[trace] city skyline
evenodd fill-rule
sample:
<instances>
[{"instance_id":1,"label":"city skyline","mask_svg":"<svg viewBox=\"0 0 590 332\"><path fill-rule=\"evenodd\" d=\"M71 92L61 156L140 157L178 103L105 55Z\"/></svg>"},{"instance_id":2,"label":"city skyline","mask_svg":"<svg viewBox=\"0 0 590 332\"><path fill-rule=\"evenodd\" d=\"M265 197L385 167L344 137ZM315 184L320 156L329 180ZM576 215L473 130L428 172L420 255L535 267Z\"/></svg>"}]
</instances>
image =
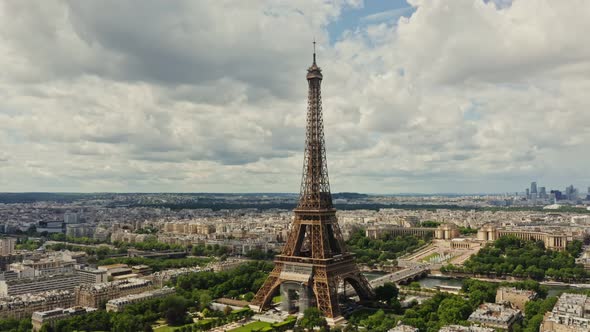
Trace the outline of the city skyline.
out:
<instances>
[{"instance_id":1,"label":"city skyline","mask_svg":"<svg viewBox=\"0 0 590 332\"><path fill-rule=\"evenodd\" d=\"M377 1L291 2L284 4L260 2L244 4L178 2L165 6L155 3L136 6L133 2L77 3L64 1L4 3L0 5L0 62L6 70L0 81L0 191L15 192L292 192L300 182L305 110L305 89L299 77L310 59L312 38L318 40L318 56L326 74L324 108L333 192L394 193L500 193L520 191L532 181L561 190L570 183L584 192L590 182L585 144L590 136L585 92L590 84L590 50L575 36L590 24L584 15L590 5L586 2L558 3L547 1L493 1L465 0L449 3L413 0L388 2L387 7ZM137 25L137 17L150 25Z\"/></svg>"}]
</instances>

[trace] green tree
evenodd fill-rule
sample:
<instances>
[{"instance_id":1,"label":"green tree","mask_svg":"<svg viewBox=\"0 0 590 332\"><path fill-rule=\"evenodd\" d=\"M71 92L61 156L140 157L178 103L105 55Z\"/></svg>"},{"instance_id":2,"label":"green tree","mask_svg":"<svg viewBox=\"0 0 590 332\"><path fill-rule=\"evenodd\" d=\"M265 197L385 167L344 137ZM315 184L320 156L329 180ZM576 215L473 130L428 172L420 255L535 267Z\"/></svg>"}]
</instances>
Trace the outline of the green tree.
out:
<instances>
[{"instance_id":1,"label":"green tree","mask_svg":"<svg viewBox=\"0 0 590 332\"><path fill-rule=\"evenodd\" d=\"M467 301L459 297L454 297L443 300L439 305L437 314L440 320L443 325L458 324L464 321L468 318L472 311L471 307Z\"/></svg>"},{"instance_id":2,"label":"green tree","mask_svg":"<svg viewBox=\"0 0 590 332\"><path fill-rule=\"evenodd\" d=\"M138 317L123 313L113 317L112 325L113 323L112 332L116 332L141 331L143 329L143 325L139 317Z\"/></svg>"},{"instance_id":3,"label":"green tree","mask_svg":"<svg viewBox=\"0 0 590 332\"><path fill-rule=\"evenodd\" d=\"M415 281L413 282L412 282L407 286L411 289L416 290L420 290L421 288L421 286L419 282Z\"/></svg>"},{"instance_id":4,"label":"green tree","mask_svg":"<svg viewBox=\"0 0 590 332\"><path fill-rule=\"evenodd\" d=\"M249 292L245 294L244 293L243 298L244 300L249 302L252 301L255 295L253 292Z\"/></svg>"},{"instance_id":5,"label":"green tree","mask_svg":"<svg viewBox=\"0 0 590 332\"><path fill-rule=\"evenodd\" d=\"M374 314L361 321L361 325L369 331L381 332L385 332L394 327L396 322L395 316L385 314L384 310L379 310Z\"/></svg>"},{"instance_id":6,"label":"green tree","mask_svg":"<svg viewBox=\"0 0 590 332\"><path fill-rule=\"evenodd\" d=\"M162 302L160 306L160 311L164 313L164 317L169 325L180 325L184 324L187 320L187 304L185 299L179 296L170 296L165 298Z\"/></svg>"},{"instance_id":7,"label":"green tree","mask_svg":"<svg viewBox=\"0 0 590 332\"><path fill-rule=\"evenodd\" d=\"M201 293L200 294L198 300L199 309L202 310L206 309L211 303L212 301L212 299L209 293L207 292L203 292Z\"/></svg>"},{"instance_id":8,"label":"green tree","mask_svg":"<svg viewBox=\"0 0 590 332\"><path fill-rule=\"evenodd\" d=\"M323 327L327 325L325 318L319 309L315 307L308 307L304 312L303 318L301 320L299 325L305 328L309 331L313 331L314 327Z\"/></svg>"},{"instance_id":9,"label":"green tree","mask_svg":"<svg viewBox=\"0 0 590 332\"><path fill-rule=\"evenodd\" d=\"M388 283L385 283L381 286L375 288L375 293L377 300L387 302L385 303L390 303L392 299L397 299L399 292L399 290L394 283L386 282Z\"/></svg>"}]
</instances>

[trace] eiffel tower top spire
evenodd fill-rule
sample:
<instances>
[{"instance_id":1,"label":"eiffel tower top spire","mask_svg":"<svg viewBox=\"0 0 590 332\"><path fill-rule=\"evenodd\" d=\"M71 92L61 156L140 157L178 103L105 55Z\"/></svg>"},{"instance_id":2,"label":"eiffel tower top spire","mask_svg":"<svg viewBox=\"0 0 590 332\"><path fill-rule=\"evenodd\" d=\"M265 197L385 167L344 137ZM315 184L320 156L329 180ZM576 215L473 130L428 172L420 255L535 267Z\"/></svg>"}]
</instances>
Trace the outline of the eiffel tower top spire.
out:
<instances>
[{"instance_id":1,"label":"eiffel tower top spire","mask_svg":"<svg viewBox=\"0 0 590 332\"><path fill-rule=\"evenodd\" d=\"M326 210L333 209L329 183L325 144L322 110L321 91L321 82L323 78L321 71L316 62L315 43L314 39L314 44L313 62L307 73L308 87L308 105L307 114L306 137L304 156L304 163L299 203L296 210Z\"/></svg>"},{"instance_id":2,"label":"eiffel tower top spire","mask_svg":"<svg viewBox=\"0 0 590 332\"><path fill-rule=\"evenodd\" d=\"M316 43L315 38L314 36L313 47L313 64L316 64Z\"/></svg>"}]
</instances>

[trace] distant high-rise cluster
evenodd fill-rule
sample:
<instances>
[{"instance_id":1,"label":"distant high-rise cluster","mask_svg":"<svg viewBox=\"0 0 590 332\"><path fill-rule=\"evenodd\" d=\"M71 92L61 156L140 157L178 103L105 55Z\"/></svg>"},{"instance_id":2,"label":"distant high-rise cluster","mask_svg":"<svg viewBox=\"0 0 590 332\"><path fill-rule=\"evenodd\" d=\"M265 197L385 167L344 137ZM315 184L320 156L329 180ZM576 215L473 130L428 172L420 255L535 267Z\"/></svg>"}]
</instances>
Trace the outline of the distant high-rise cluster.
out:
<instances>
[{"instance_id":1,"label":"distant high-rise cluster","mask_svg":"<svg viewBox=\"0 0 590 332\"><path fill-rule=\"evenodd\" d=\"M590 187L588 187L588 192L586 196L581 196L577 188L572 185L567 186L564 191L559 190L555 189L548 192L545 186L538 187L536 182L531 182L530 188L525 188L525 195L527 199L532 200L540 199L541 200L550 200L554 201L565 200L574 201L582 199L590 200Z\"/></svg>"},{"instance_id":2,"label":"distant high-rise cluster","mask_svg":"<svg viewBox=\"0 0 590 332\"><path fill-rule=\"evenodd\" d=\"M547 199L550 197L549 196L546 191L546 187L537 187L537 183L536 182L532 182L530 188L531 189L527 188L525 191L526 193L526 197L529 199Z\"/></svg>"}]
</instances>

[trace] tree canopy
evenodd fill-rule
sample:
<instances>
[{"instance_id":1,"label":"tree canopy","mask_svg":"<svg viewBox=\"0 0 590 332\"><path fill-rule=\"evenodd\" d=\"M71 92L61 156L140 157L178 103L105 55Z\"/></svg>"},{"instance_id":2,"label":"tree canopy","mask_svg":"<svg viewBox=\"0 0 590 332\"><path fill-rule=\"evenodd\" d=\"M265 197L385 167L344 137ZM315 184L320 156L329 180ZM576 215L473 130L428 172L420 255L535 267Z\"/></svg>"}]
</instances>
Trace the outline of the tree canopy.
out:
<instances>
[{"instance_id":1,"label":"tree canopy","mask_svg":"<svg viewBox=\"0 0 590 332\"><path fill-rule=\"evenodd\" d=\"M589 276L581 264L576 264L575 259L580 253L582 249L582 243L576 240L569 244L566 251L557 251L546 249L542 241L527 241L511 236L504 236L483 248L475 255L471 256L461 267L450 265L444 266L441 271L451 271L478 274L494 274L498 276L511 275L517 277L529 278L537 280L548 278L568 282L582 280Z\"/></svg>"}]
</instances>

